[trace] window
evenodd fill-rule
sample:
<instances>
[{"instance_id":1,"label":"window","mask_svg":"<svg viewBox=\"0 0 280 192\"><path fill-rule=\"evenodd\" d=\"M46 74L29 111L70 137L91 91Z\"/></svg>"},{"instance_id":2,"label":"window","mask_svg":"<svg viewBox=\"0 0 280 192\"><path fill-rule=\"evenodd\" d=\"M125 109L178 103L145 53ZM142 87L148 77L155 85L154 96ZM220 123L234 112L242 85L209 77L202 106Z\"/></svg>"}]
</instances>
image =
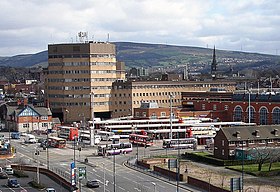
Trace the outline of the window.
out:
<instances>
[{"instance_id":1,"label":"window","mask_svg":"<svg viewBox=\"0 0 280 192\"><path fill-rule=\"evenodd\" d=\"M228 105L225 105L224 108L226 110L228 110L229 106L228 108Z\"/></svg>"},{"instance_id":2,"label":"window","mask_svg":"<svg viewBox=\"0 0 280 192\"><path fill-rule=\"evenodd\" d=\"M41 116L41 120L48 120L48 116Z\"/></svg>"},{"instance_id":3,"label":"window","mask_svg":"<svg viewBox=\"0 0 280 192\"><path fill-rule=\"evenodd\" d=\"M222 154L224 157L224 149L222 149Z\"/></svg>"},{"instance_id":4,"label":"window","mask_svg":"<svg viewBox=\"0 0 280 192\"><path fill-rule=\"evenodd\" d=\"M205 104L202 104L202 110L205 110Z\"/></svg>"},{"instance_id":5,"label":"window","mask_svg":"<svg viewBox=\"0 0 280 192\"><path fill-rule=\"evenodd\" d=\"M264 107L263 106L260 110L260 125L267 125L267 116L268 112L266 108Z\"/></svg>"},{"instance_id":6,"label":"window","mask_svg":"<svg viewBox=\"0 0 280 192\"><path fill-rule=\"evenodd\" d=\"M222 140L222 146L224 146L224 140Z\"/></svg>"},{"instance_id":7,"label":"window","mask_svg":"<svg viewBox=\"0 0 280 192\"><path fill-rule=\"evenodd\" d=\"M213 110L216 111L217 109L217 107L215 103L213 106Z\"/></svg>"},{"instance_id":8,"label":"window","mask_svg":"<svg viewBox=\"0 0 280 192\"><path fill-rule=\"evenodd\" d=\"M143 117L146 117L146 112L141 113L143 114Z\"/></svg>"},{"instance_id":9,"label":"window","mask_svg":"<svg viewBox=\"0 0 280 192\"><path fill-rule=\"evenodd\" d=\"M233 120L234 121L242 121L242 108L239 106L238 106L234 109Z\"/></svg>"},{"instance_id":10,"label":"window","mask_svg":"<svg viewBox=\"0 0 280 192\"><path fill-rule=\"evenodd\" d=\"M165 117L166 116L166 112L161 112L161 117Z\"/></svg>"},{"instance_id":11,"label":"window","mask_svg":"<svg viewBox=\"0 0 280 192\"><path fill-rule=\"evenodd\" d=\"M273 109L272 114L272 123L275 124L280 124L280 108L276 107L278 108Z\"/></svg>"},{"instance_id":12,"label":"window","mask_svg":"<svg viewBox=\"0 0 280 192\"><path fill-rule=\"evenodd\" d=\"M247 111L247 121L248 123L250 118L250 123L256 122L255 121L255 111L254 107L250 106L250 109L248 106Z\"/></svg>"}]
</instances>

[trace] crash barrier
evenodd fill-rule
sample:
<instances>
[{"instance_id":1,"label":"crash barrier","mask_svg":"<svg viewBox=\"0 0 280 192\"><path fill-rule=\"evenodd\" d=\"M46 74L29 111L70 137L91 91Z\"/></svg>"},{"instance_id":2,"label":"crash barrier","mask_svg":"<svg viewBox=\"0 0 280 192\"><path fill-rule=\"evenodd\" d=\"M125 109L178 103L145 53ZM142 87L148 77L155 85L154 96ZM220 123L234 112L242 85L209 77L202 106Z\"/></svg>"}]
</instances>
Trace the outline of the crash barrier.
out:
<instances>
[{"instance_id":1,"label":"crash barrier","mask_svg":"<svg viewBox=\"0 0 280 192\"><path fill-rule=\"evenodd\" d=\"M55 173L47 169L39 167L39 171L40 173L45 175L52 179L54 181L60 184L66 189L69 191L72 191L73 187L72 189L71 183L66 180L66 179ZM16 170L20 170L27 171L35 172L37 171L37 167L28 166L24 165L11 165L12 168Z\"/></svg>"}]
</instances>

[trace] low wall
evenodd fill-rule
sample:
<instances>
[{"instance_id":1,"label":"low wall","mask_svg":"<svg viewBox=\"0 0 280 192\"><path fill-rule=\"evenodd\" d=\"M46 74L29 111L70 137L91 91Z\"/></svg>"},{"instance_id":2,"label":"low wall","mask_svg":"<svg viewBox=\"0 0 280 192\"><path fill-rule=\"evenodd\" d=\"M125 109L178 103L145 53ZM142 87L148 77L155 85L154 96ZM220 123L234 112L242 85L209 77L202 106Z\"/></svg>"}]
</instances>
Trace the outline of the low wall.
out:
<instances>
[{"instance_id":1,"label":"low wall","mask_svg":"<svg viewBox=\"0 0 280 192\"><path fill-rule=\"evenodd\" d=\"M72 187L70 183L66 180L55 173L47 169L43 168L40 168L39 166L39 171L40 173L45 175L52 179L53 181L58 182L60 182L57 184L60 184L65 188L70 191L72 190ZM35 172L37 171L37 167L28 166L18 165L11 165L12 168L16 170L21 170Z\"/></svg>"},{"instance_id":2,"label":"low wall","mask_svg":"<svg viewBox=\"0 0 280 192\"><path fill-rule=\"evenodd\" d=\"M169 171L171 170L166 169L156 166L154 166L154 171L162 174L163 175L168 176L168 177L173 179L176 180L177 180L177 172ZM185 179L183 174L180 174L179 176L179 180L182 181L186 180Z\"/></svg>"},{"instance_id":3,"label":"low wall","mask_svg":"<svg viewBox=\"0 0 280 192\"><path fill-rule=\"evenodd\" d=\"M203 189L207 191L220 192L230 192L229 190L223 189L212 185L207 182L201 180L188 176L187 179L187 183L198 188Z\"/></svg>"},{"instance_id":4,"label":"low wall","mask_svg":"<svg viewBox=\"0 0 280 192\"><path fill-rule=\"evenodd\" d=\"M141 161L137 161L137 165L144 167L148 169L152 168L151 167L151 165Z\"/></svg>"}]
</instances>

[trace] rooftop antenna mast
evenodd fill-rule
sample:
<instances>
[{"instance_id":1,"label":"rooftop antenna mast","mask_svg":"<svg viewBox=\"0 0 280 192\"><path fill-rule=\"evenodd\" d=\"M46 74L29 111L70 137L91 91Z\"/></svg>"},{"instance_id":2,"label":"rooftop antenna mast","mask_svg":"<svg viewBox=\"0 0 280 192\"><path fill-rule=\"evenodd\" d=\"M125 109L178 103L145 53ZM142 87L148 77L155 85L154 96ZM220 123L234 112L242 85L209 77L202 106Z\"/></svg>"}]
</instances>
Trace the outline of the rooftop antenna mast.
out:
<instances>
[{"instance_id":1,"label":"rooftop antenna mast","mask_svg":"<svg viewBox=\"0 0 280 192\"><path fill-rule=\"evenodd\" d=\"M84 43L86 39L87 41L88 38L88 33L86 32L79 32L78 35L79 38L79 42Z\"/></svg>"},{"instance_id":2,"label":"rooftop antenna mast","mask_svg":"<svg viewBox=\"0 0 280 192\"><path fill-rule=\"evenodd\" d=\"M107 35L107 43L109 43L110 37L109 32Z\"/></svg>"}]
</instances>

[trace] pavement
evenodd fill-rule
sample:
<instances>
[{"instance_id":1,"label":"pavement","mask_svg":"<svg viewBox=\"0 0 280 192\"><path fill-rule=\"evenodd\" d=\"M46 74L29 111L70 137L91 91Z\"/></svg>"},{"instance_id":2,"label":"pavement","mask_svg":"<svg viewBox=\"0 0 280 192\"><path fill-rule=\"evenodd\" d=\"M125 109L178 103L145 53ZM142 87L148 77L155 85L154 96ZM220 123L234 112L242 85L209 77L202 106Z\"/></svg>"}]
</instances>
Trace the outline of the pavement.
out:
<instances>
[{"instance_id":1,"label":"pavement","mask_svg":"<svg viewBox=\"0 0 280 192\"><path fill-rule=\"evenodd\" d=\"M124 163L125 166L132 169L136 170L148 175L156 178L173 185L175 186L177 185L177 181L173 179L171 179L167 176L162 174L160 174L157 172L155 172L152 170L141 167L143 166L138 166L136 163L136 159L137 158L133 157L131 158L125 162ZM191 192L205 192L207 191L199 188L194 187L190 185L186 182L179 181L179 188L181 188L187 190Z\"/></svg>"}]
</instances>

